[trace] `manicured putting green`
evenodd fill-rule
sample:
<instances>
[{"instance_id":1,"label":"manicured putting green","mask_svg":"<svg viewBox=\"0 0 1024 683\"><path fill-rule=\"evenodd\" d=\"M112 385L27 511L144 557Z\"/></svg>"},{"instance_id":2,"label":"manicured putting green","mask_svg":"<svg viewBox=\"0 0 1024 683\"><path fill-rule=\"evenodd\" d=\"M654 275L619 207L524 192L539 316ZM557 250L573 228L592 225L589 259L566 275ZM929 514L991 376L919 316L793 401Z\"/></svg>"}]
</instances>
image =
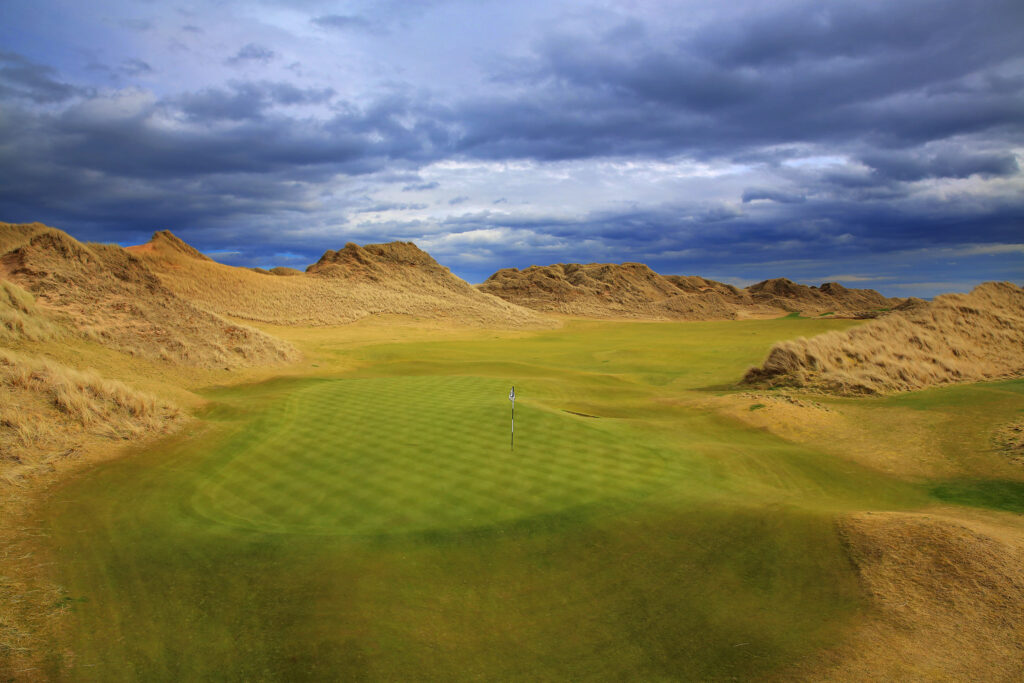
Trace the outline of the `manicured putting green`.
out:
<instances>
[{"instance_id":1,"label":"manicured putting green","mask_svg":"<svg viewBox=\"0 0 1024 683\"><path fill-rule=\"evenodd\" d=\"M533 407L521 388L516 408L516 443L512 450L510 436L511 403L507 399L508 385L488 378L457 377L399 377L318 381L291 394L281 407L223 449L232 455L199 486L193 500L196 511L212 520L262 531L355 534L395 534L486 526L622 497L634 497L670 482L681 473L680 467L655 450L636 443L624 430L604 427L604 421Z\"/></svg>"}]
</instances>

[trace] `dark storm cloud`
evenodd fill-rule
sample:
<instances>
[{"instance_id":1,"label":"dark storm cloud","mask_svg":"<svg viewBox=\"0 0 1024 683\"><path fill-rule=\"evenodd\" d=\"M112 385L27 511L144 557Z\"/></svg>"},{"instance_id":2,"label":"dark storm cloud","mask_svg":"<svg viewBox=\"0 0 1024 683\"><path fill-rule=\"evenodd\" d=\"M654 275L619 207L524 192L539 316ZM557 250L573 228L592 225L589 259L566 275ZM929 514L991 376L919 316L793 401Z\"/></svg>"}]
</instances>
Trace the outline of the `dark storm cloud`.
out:
<instances>
[{"instance_id":1,"label":"dark storm cloud","mask_svg":"<svg viewBox=\"0 0 1024 683\"><path fill-rule=\"evenodd\" d=\"M995 147L1023 139L1024 103L1021 80L998 76L993 70L1017 54L1015 23L1021 12L1014 3L982 3L967 10L959 3L887 5L804 5L744 22L724 22L665 45L648 41L648 29L634 21L610 32L542 38L531 61L499 76L531 87L526 96L480 96L445 104L390 95L357 107L342 104L335 118L317 123L268 113L274 106L330 102L331 89L304 89L286 83L248 82L184 93L158 104L180 112L197 126L181 132L160 129L147 114L126 119L84 120L73 110L43 122L42 153L60 154L65 164L122 174L171 175L279 169L284 164L328 166L332 172L366 172L386 160L425 163L459 154L487 159L528 158L550 160L629 155L733 158L767 146L793 142L838 143L876 172L873 179L838 179L877 187L881 180L1016 174L1017 162L1007 151L927 153L914 149L924 142L966 135L992 136ZM75 89L56 80L54 71L5 52L4 83L18 83L24 95L41 102L70 98ZM231 61L268 61L275 52L253 42L243 47ZM351 18L328 15L313 20L328 24ZM785 201L784 194L772 189L772 196L750 197ZM430 184L409 184L407 189L431 189ZM224 129L211 127L223 122L236 124Z\"/></svg>"},{"instance_id":2,"label":"dark storm cloud","mask_svg":"<svg viewBox=\"0 0 1024 683\"><path fill-rule=\"evenodd\" d=\"M367 108L341 103L332 117L323 121L311 118L295 119L273 111L279 106L329 103L334 93L328 89L301 89L282 82L238 82L225 86L157 101L133 90L119 96L95 95L57 112L37 112L11 106L0 119L0 163L0 213L5 221L45 220L69 229L87 229L88 239L118 239L117 231L130 225L177 227L198 224L212 227L230 219L243 220L285 212L307 214L317 210L321 184L337 176L358 176L391 168L398 183L416 176L398 173L404 160L417 158L439 137L435 126L428 121L421 126L406 121L411 103L397 96L384 99ZM96 232L98 226L111 226L109 234Z\"/></svg>"},{"instance_id":3,"label":"dark storm cloud","mask_svg":"<svg viewBox=\"0 0 1024 683\"><path fill-rule=\"evenodd\" d=\"M747 203L759 200L767 200L779 203L802 203L806 202L806 197L801 194L791 193L780 190L768 188L747 188L743 193L741 198L743 203Z\"/></svg>"},{"instance_id":4,"label":"dark storm cloud","mask_svg":"<svg viewBox=\"0 0 1024 683\"><path fill-rule=\"evenodd\" d=\"M243 83L166 100L123 104L120 99L95 98L57 114L33 114L11 110L12 115L0 122L0 140L19 153L7 158L6 164L46 163L75 172L94 172L140 179L195 179L223 173L290 173L296 180L313 181L340 173L357 175L381 169L387 162L425 158L424 148L432 145L442 133L429 121L414 125L397 121L408 113L408 103L400 99L381 101L366 109L350 105L337 107L340 111L328 120L296 119L267 111L272 104L318 103L333 96L329 90L301 90L283 83ZM193 125L168 125L182 116Z\"/></svg>"},{"instance_id":5,"label":"dark storm cloud","mask_svg":"<svg viewBox=\"0 0 1024 683\"><path fill-rule=\"evenodd\" d=\"M759 13L751 20L702 26L697 34L661 45L633 22L625 33L553 35L540 41L534 58L496 76L500 82L531 89L530 99L498 99L476 103L462 111L465 134L462 147L467 153L496 158L518 155L552 159L624 154L719 156L735 154L748 147L793 141L894 146L913 145L957 135L1003 128L1019 139L1024 109L1019 80L999 77L998 69L1020 56L1019 29L1024 23L1019 3L993 2L967 5L950 1L937 3L803 4L782 11Z\"/></svg>"},{"instance_id":6,"label":"dark storm cloud","mask_svg":"<svg viewBox=\"0 0 1024 683\"><path fill-rule=\"evenodd\" d=\"M253 43L249 43L241 48L234 56L226 60L226 64L237 65L247 62L254 62L267 63L276 56L276 52L267 47Z\"/></svg>"},{"instance_id":7,"label":"dark storm cloud","mask_svg":"<svg viewBox=\"0 0 1024 683\"><path fill-rule=\"evenodd\" d=\"M433 182L414 183L406 185L402 187L402 191L425 191L435 189L440 185L437 181L431 181Z\"/></svg>"},{"instance_id":8,"label":"dark storm cloud","mask_svg":"<svg viewBox=\"0 0 1024 683\"><path fill-rule=\"evenodd\" d=\"M982 153L959 150L931 155L916 153L879 151L866 154L861 157L861 161L883 178L905 181L913 181L931 178L966 178L976 174L985 177L1010 176L1019 172L1019 165L1014 155L1006 152Z\"/></svg>"},{"instance_id":9,"label":"dark storm cloud","mask_svg":"<svg viewBox=\"0 0 1024 683\"><path fill-rule=\"evenodd\" d=\"M55 70L51 67L36 63L18 54L0 50L0 98L16 98L27 99L39 104L55 103L65 101L77 93L78 89L57 79Z\"/></svg>"},{"instance_id":10,"label":"dark storm cloud","mask_svg":"<svg viewBox=\"0 0 1024 683\"><path fill-rule=\"evenodd\" d=\"M676 204L625 211L594 212L579 218L497 216L487 212L451 217L442 226L456 235L498 226L517 234L553 236L561 246L538 251L527 236L524 248L503 248L501 266L525 267L570 260L641 261L666 274L705 274L741 265L752 280L786 275L785 268L809 264L851 262L867 266L889 254L919 251L926 247L947 254L955 252L960 244L987 240L1020 244L1020 226L1024 220L1024 198L987 206L967 201L931 207L843 201L819 202L810 206L774 205L768 211L722 211L700 204ZM461 270L479 281L491 273L467 265Z\"/></svg>"},{"instance_id":11,"label":"dark storm cloud","mask_svg":"<svg viewBox=\"0 0 1024 683\"><path fill-rule=\"evenodd\" d=\"M330 101L336 93L331 89L298 88L286 82L263 82L232 82L225 88L210 88L180 96L173 103L192 120L211 122L217 120L226 120L237 121L262 118L266 110L273 105L319 104Z\"/></svg>"}]
</instances>

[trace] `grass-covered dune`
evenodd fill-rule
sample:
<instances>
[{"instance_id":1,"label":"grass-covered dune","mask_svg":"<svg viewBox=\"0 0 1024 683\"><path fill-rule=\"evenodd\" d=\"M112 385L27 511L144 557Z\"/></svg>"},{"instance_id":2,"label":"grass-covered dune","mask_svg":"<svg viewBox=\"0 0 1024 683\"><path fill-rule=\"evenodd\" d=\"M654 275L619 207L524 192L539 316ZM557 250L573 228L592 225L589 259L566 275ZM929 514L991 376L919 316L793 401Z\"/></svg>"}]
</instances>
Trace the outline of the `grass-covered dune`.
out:
<instances>
[{"instance_id":1,"label":"grass-covered dune","mask_svg":"<svg viewBox=\"0 0 1024 683\"><path fill-rule=\"evenodd\" d=\"M36 665L41 677L76 680L570 680L855 679L865 653L873 653L877 671L898 677L928 659L906 635L933 632L889 625L884 586L899 585L875 527L900 540L902 519L925 525L920 510L962 510L991 526L1014 512L982 495L992 483L1024 480L999 453L974 447L1024 408L1024 384L962 386L868 403L833 398L820 425L832 438L785 437L752 421L774 410L776 398L754 399L731 386L775 341L851 327L852 321L787 319L675 324L578 322L544 332L444 330L381 322L337 328L273 329L305 353L305 365L275 380L201 389L206 403L189 429L139 453L91 468L53 492L37 520L46 537L38 545L60 588L61 625ZM832 414L861 426L877 424L877 448L893 448L926 428L931 452L913 477L879 467L845 440L854 432ZM962 649L997 673L1012 671L1013 623ZM931 584L915 588L914 620L924 623L942 616ZM960 551L979 538L998 569L1007 553L980 531L961 535ZM942 583L970 602L977 575ZM510 449L508 389L516 385L515 448ZM1017 598L1012 577L1000 583L993 605ZM888 515L882 527L858 520L867 511ZM951 651L941 628L931 639ZM917 661L884 654L918 651ZM1018 538L1003 524L1000 543ZM962 617L991 621L992 610Z\"/></svg>"},{"instance_id":2,"label":"grass-covered dune","mask_svg":"<svg viewBox=\"0 0 1024 683\"><path fill-rule=\"evenodd\" d=\"M906 309L851 330L785 341L774 345L762 365L749 370L744 380L753 385L809 387L840 394L873 394L922 389L929 386L1024 376L1024 289L1011 282L986 282L966 294L955 293L938 296L932 303L919 302Z\"/></svg>"}]
</instances>

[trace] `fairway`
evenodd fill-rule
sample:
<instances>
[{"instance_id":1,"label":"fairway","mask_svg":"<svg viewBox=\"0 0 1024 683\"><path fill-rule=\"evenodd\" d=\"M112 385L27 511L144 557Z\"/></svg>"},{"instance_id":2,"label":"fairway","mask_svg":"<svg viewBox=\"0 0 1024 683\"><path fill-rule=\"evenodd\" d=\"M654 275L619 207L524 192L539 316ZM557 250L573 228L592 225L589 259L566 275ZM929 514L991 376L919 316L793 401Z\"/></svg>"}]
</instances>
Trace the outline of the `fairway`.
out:
<instances>
[{"instance_id":1,"label":"fairway","mask_svg":"<svg viewBox=\"0 0 1024 683\"><path fill-rule=\"evenodd\" d=\"M450 333L383 324L293 331L309 360L305 370L253 384L202 389L208 403L188 430L149 449L94 468L55 491L43 512L50 553L65 592L69 650L51 649L48 676L74 680L683 680L779 675L843 637L865 606L856 575L835 531L835 515L850 510L915 510L957 489L893 477L723 417L707 407L709 399L734 393L733 383L776 340L850 326L850 321L793 319L674 324L571 322L560 330L514 335L472 331ZM1024 407L1020 382L876 401L867 407L938 416L972 410L975 424ZM961 448L973 435L951 425L937 438ZM515 448L511 450L509 387L516 385Z\"/></svg>"}]
</instances>

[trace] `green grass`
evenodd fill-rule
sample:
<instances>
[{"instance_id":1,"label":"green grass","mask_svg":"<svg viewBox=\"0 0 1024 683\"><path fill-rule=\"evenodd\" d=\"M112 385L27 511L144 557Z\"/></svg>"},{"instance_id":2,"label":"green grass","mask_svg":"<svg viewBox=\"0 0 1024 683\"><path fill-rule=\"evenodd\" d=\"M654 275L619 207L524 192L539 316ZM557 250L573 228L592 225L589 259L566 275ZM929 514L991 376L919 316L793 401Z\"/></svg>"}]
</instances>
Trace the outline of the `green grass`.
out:
<instances>
[{"instance_id":1,"label":"green grass","mask_svg":"<svg viewBox=\"0 0 1024 683\"><path fill-rule=\"evenodd\" d=\"M261 439L252 445L252 434L239 435L239 444L226 447L239 454L223 463L204 481L193 498L194 509L214 521L262 531L364 535L397 534L442 530L452 532L549 514L623 498L632 499L677 480L685 473L685 463L664 458L661 453L630 438L629 429L540 409L521 399L516 413L520 437L513 451L510 442L511 403L505 398L506 384L492 378L415 376L372 379L319 380L295 390L260 426Z\"/></svg>"},{"instance_id":2,"label":"green grass","mask_svg":"<svg viewBox=\"0 0 1024 683\"><path fill-rule=\"evenodd\" d=\"M931 495L941 501L970 506L987 508L1024 514L1024 482L1018 481L984 480L955 480L932 486L930 490Z\"/></svg>"},{"instance_id":3,"label":"green grass","mask_svg":"<svg viewBox=\"0 0 1024 683\"><path fill-rule=\"evenodd\" d=\"M863 606L855 574L834 532L834 515L845 510L914 508L928 503L930 491L726 420L701 406L700 399L725 390L778 339L849 327L850 321L794 319L680 324L573 323L564 329L517 338L480 332L474 339L355 344L318 337L306 347L322 374L212 390L198 426L143 453L98 467L56 491L44 513L70 616L66 643L52 649L50 676L78 680L701 680L765 675L835 642ZM515 449L509 450L509 387L517 391Z\"/></svg>"}]
</instances>

